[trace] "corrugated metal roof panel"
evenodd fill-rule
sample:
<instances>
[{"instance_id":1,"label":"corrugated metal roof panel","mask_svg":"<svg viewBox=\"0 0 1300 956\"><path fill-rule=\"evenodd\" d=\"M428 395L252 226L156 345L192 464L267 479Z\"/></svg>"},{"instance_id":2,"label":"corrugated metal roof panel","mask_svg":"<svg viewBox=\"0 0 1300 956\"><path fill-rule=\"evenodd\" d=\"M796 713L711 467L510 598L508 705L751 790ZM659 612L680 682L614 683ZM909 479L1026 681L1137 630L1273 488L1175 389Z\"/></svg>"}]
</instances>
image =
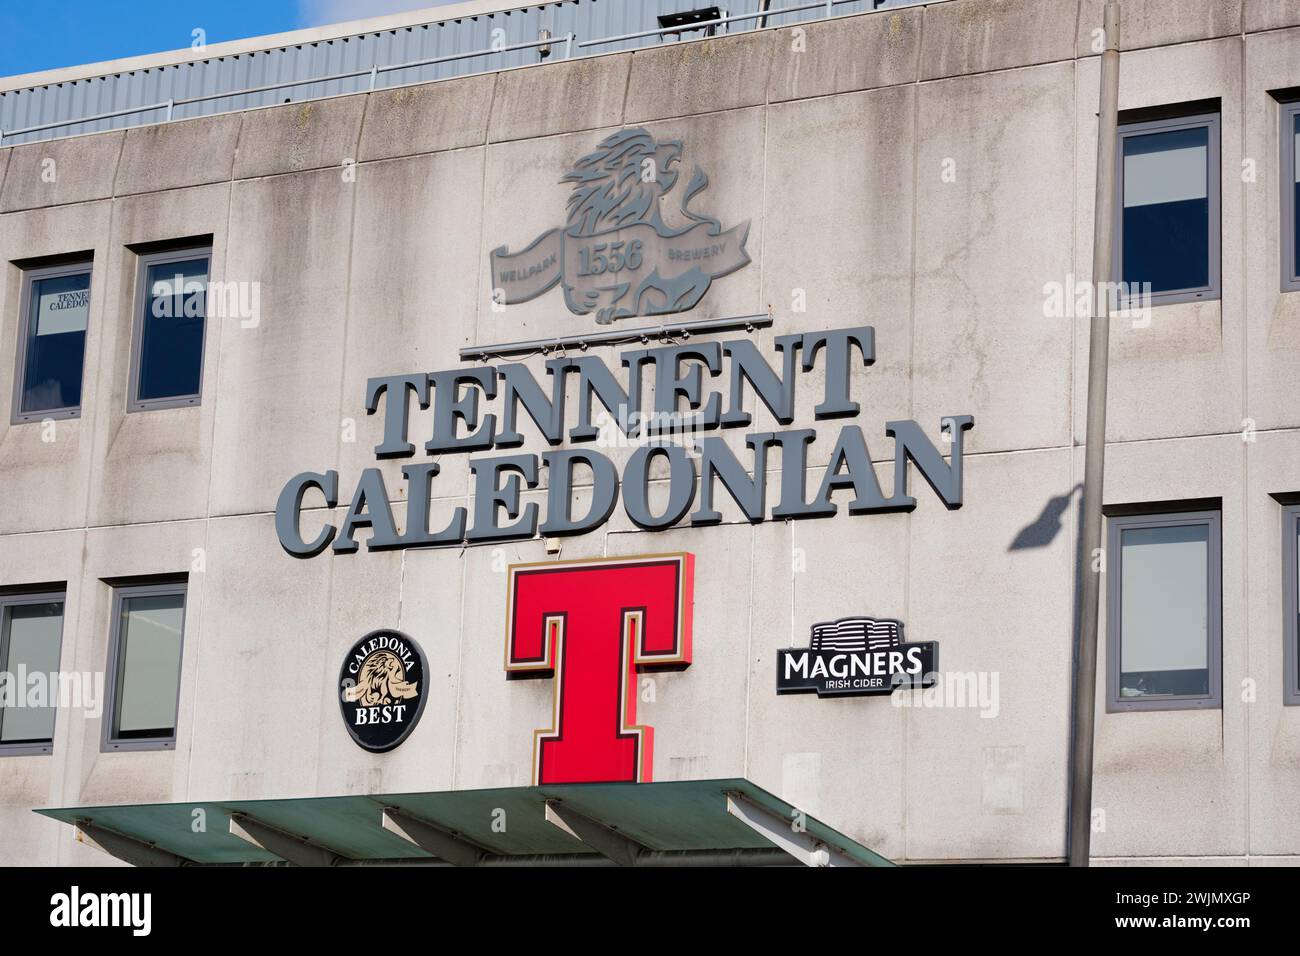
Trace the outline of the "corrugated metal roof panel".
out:
<instances>
[{"instance_id":1,"label":"corrugated metal roof panel","mask_svg":"<svg viewBox=\"0 0 1300 956\"><path fill-rule=\"evenodd\" d=\"M567 52L576 57L647 47L702 36L703 30L685 31L679 35L637 37L583 47L578 42L660 29L659 16L716 6L728 17L760 13L764 0L557 0L547 3L429 23L66 81L38 87L0 92L0 146L19 143L365 91L371 87L370 69L486 51L482 54L381 72L374 83L378 89L563 59L566 53L565 35L577 37ZM920 0L833 0L835 16L916 3ZM769 16L768 27L823 18L827 8L822 3L812 9ZM535 48L498 50L537 41L543 28L557 38L546 58ZM758 17L716 25L716 34L745 32L759 27ZM768 0L768 9L801 5L809 0Z\"/></svg>"}]
</instances>

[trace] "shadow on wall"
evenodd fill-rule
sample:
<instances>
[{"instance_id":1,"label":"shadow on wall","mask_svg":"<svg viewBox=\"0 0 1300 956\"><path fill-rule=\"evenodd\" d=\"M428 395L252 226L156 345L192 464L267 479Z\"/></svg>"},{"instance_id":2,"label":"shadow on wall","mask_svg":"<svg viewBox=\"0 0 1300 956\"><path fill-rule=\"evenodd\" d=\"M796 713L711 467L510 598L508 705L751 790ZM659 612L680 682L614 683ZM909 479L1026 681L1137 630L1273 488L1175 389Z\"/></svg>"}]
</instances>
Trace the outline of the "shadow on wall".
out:
<instances>
[{"instance_id":1,"label":"shadow on wall","mask_svg":"<svg viewBox=\"0 0 1300 956\"><path fill-rule=\"evenodd\" d=\"M1043 509L1034 521L1020 530L1009 546L1008 551L1014 551L1045 547L1053 542L1062 529L1062 517L1070 506L1075 494L1082 491L1082 483L1078 483L1066 494L1049 498ZM1083 517L1080 511L1079 518Z\"/></svg>"}]
</instances>

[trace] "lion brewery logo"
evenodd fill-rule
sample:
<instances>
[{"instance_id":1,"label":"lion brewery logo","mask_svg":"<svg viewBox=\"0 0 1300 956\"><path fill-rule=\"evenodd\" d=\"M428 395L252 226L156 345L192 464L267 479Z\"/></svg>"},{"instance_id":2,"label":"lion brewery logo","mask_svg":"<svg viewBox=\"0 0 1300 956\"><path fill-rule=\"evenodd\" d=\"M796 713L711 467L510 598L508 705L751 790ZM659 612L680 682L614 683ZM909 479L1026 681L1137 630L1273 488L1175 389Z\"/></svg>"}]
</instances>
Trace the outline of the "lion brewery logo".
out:
<instances>
[{"instance_id":1,"label":"lion brewery logo","mask_svg":"<svg viewBox=\"0 0 1300 956\"><path fill-rule=\"evenodd\" d=\"M724 231L718 219L693 211L690 202L708 186L708 176L696 166L670 223L664 219L664 207L678 179L677 166L684 148L679 140L656 141L644 128L617 131L600 142L596 150L578 160L559 182L574 184L568 200L567 224L546 232L521 251L511 254L505 245L490 252L494 302L504 305L529 301L561 283L567 308L577 316L593 314L600 325L627 317L663 315L688 311L698 305L713 280L738 270L751 262L746 250L749 221Z\"/></svg>"},{"instance_id":2,"label":"lion brewery logo","mask_svg":"<svg viewBox=\"0 0 1300 956\"><path fill-rule=\"evenodd\" d=\"M410 734L421 716L427 692L425 684L426 666L423 652L411 638L399 631L383 629L366 634L350 648L340 672L339 687L340 708L348 732L359 746L374 753L393 750Z\"/></svg>"},{"instance_id":3,"label":"lion brewery logo","mask_svg":"<svg viewBox=\"0 0 1300 956\"><path fill-rule=\"evenodd\" d=\"M777 650L776 694L815 693L820 697L888 694L897 687L924 687L934 684L939 645L935 642L903 643L903 623L897 620L855 616L812 625L809 647Z\"/></svg>"}]
</instances>

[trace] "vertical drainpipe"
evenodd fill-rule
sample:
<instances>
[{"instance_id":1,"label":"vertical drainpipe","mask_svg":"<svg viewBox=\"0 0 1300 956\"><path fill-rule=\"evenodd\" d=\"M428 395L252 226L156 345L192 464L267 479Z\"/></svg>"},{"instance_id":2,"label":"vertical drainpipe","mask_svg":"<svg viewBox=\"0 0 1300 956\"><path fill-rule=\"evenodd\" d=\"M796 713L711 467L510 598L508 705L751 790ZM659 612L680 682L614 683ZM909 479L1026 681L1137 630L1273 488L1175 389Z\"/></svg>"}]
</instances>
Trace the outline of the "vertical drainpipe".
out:
<instances>
[{"instance_id":1,"label":"vertical drainpipe","mask_svg":"<svg viewBox=\"0 0 1300 956\"><path fill-rule=\"evenodd\" d=\"M1090 853L1097 645L1101 572L1093 570L1094 559L1101 547L1109 331L1108 294L1111 280L1115 209L1119 66L1119 0L1107 0L1104 15L1105 47L1101 62L1092 281L1094 305L1090 331L1084 490L1082 501L1082 533L1077 560L1077 590L1080 600L1075 643L1073 720L1071 730L1069 818L1067 845L1070 866L1088 866Z\"/></svg>"}]
</instances>

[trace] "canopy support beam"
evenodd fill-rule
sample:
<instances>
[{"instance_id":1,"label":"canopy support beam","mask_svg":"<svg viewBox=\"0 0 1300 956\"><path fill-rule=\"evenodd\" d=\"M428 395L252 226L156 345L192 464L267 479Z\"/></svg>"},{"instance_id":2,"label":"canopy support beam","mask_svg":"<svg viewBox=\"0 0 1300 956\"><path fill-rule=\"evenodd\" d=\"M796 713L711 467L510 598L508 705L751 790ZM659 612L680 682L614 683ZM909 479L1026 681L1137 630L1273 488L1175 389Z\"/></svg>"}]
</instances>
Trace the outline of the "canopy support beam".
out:
<instances>
[{"instance_id":1,"label":"canopy support beam","mask_svg":"<svg viewBox=\"0 0 1300 956\"><path fill-rule=\"evenodd\" d=\"M865 865L848 855L841 849L816 838L804 830L798 830L793 826L793 822L759 805L738 792L729 792L727 796L727 811L776 846L807 866L824 867L828 866L857 867Z\"/></svg>"},{"instance_id":2,"label":"canopy support beam","mask_svg":"<svg viewBox=\"0 0 1300 956\"><path fill-rule=\"evenodd\" d=\"M326 867L335 865L343 857L337 853L262 822L245 813L232 813L230 819L230 833L294 865L306 867Z\"/></svg>"},{"instance_id":3,"label":"canopy support beam","mask_svg":"<svg viewBox=\"0 0 1300 956\"><path fill-rule=\"evenodd\" d=\"M545 803L545 817L546 821L620 866L634 866L641 855L647 851L646 847L598 821L588 817L557 799L548 799Z\"/></svg>"},{"instance_id":4,"label":"canopy support beam","mask_svg":"<svg viewBox=\"0 0 1300 956\"><path fill-rule=\"evenodd\" d=\"M485 849L459 835L446 830L434 824L394 808L385 808L382 812L382 827L439 858L456 866L477 866L488 853Z\"/></svg>"},{"instance_id":5,"label":"canopy support beam","mask_svg":"<svg viewBox=\"0 0 1300 956\"><path fill-rule=\"evenodd\" d=\"M75 840L137 867L169 867L190 864L190 860L152 845L98 826L85 820L74 823Z\"/></svg>"}]
</instances>

